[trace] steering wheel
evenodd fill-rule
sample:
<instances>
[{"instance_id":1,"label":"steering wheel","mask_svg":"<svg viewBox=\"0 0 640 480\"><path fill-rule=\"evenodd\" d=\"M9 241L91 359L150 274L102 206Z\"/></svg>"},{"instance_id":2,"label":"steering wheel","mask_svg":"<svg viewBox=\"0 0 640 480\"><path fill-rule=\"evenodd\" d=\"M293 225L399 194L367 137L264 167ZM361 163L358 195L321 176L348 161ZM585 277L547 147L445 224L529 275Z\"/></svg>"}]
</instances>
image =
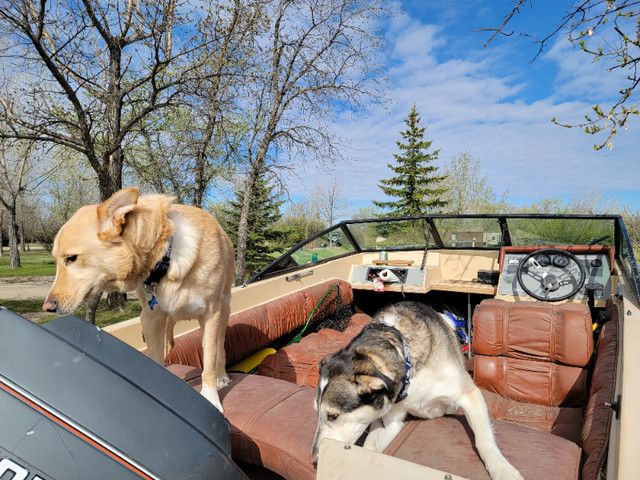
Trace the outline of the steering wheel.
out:
<instances>
[{"instance_id":1,"label":"steering wheel","mask_svg":"<svg viewBox=\"0 0 640 480\"><path fill-rule=\"evenodd\" d=\"M552 302L563 300L573 296L582 288L586 276L584 267L575 255L567 251L554 248L546 248L531 252L522 259L518 266L517 273L518 283L527 294L538 300Z\"/></svg>"}]
</instances>

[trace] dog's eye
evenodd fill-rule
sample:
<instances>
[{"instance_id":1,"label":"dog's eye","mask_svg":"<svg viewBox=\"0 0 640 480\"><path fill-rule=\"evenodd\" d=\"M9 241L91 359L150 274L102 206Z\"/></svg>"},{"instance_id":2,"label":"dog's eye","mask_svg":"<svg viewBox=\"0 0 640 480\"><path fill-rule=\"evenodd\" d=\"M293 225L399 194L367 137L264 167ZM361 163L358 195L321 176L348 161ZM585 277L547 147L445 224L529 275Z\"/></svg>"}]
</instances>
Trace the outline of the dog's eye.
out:
<instances>
[{"instance_id":1,"label":"dog's eye","mask_svg":"<svg viewBox=\"0 0 640 480\"><path fill-rule=\"evenodd\" d=\"M76 261L77 259L77 255L74 255L67 257L65 260L66 265L68 265Z\"/></svg>"},{"instance_id":2,"label":"dog's eye","mask_svg":"<svg viewBox=\"0 0 640 480\"><path fill-rule=\"evenodd\" d=\"M327 414L327 420L331 422L336 421L339 416L339 414Z\"/></svg>"}]
</instances>

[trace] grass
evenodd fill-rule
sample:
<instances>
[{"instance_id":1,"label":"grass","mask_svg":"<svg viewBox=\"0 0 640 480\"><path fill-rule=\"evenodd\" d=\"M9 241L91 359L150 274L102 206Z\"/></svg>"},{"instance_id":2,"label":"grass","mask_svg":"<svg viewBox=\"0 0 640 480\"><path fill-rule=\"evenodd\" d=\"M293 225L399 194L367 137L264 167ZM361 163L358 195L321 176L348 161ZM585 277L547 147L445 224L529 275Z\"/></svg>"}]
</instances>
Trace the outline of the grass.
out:
<instances>
[{"instance_id":1,"label":"grass","mask_svg":"<svg viewBox=\"0 0 640 480\"><path fill-rule=\"evenodd\" d=\"M0 256L0 277L8 278L9 277L36 276L44 276L55 275L56 267L54 259L49 251L40 249L35 249L25 252L20 252L21 268L9 268L10 257L7 249L5 249L2 256Z\"/></svg>"},{"instance_id":2,"label":"grass","mask_svg":"<svg viewBox=\"0 0 640 480\"><path fill-rule=\"evenodd\" d=\"M102 299L97 310L95 324L100 328L139 316L141 311L141 307L138 301L128 301L123 310L118 310L110 311L106 309L106 300ZM42 300L35 299L19 300L0 300L0 304L10 310L23 316L28 317L32 314L38 314L37 323L45 323L59 317L59 315L47 314L42 314ZM73 313L82 319L84 316L84 307Z\"/></svg>"}]
</instances>

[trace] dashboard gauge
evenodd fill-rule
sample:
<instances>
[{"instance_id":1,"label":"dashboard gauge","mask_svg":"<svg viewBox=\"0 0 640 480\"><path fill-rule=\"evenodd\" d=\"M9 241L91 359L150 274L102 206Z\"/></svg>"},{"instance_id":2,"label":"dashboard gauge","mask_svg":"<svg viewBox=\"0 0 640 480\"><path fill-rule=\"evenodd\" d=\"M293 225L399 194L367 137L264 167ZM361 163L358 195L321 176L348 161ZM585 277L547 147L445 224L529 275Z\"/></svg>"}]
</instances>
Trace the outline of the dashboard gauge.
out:
<instances>
[{"instance_id":1,"label":"dashboard gauge","mask_svg":"<svg viewBox=\"0 0 640 480\"><path fill-rule=\"evenodd\" d=\"M598 268L602 266L602 260L598 258L594 259L590 262L590 266Z\"/></svg>"},{"instance_id":2,"label":"dashboard gauge","mask_svg":"<svg viewBox=\"0 0 640 480\"><path fill-rule=\"evenodd\" d=\"M560 254L555 256L553 260L553 264L558 267L566 267L569 263L569 258L564 255Z\"/></svg>"},{"instance_id":3,"label":"dashboard gauge","mask_svg":"<svg viewBox=\"0 0 640 480\"><path fill-rule=\"evenodd\" d=\"M550 265L551 264L551 260L549 256L545 254L539 254L541 255L536 255L535 258L538 263L541 267L545 267Z\"/></svg>"}]
</instances>

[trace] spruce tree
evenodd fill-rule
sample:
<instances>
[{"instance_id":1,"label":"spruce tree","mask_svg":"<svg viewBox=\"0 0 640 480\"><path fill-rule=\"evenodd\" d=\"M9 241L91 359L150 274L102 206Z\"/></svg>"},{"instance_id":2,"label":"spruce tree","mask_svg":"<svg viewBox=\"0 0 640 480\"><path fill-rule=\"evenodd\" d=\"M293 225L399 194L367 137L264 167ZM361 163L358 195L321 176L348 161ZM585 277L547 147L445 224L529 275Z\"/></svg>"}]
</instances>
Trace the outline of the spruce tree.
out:
<instances>
[{"instance_id":1,"label":"spruce tree","mask_svg":"<svg viewBox=\"0 0 640 480\"><path fill-rule=\"evenodd\" d=\"M284 234L274 226L282 216L279 208L285 201L280 199L278 194L274 192L274 188L264 174L259 177L253 190L251 202L252 208L249 214L249 226L246 255L246 275L241 281L245 281L274 260L273 253L281 250L285 247L282 242ZM235 193L235 199L229 202L226 208L223 208L223 218L219 219L224 229L228 232L237 232L245 193L241 186ZM235 248L237 247L235 234L230 236Z\"/></svg>"},{"instance_id":2,"label":"spruce tree","mask_svg":"<svg viewBox=\"0 0 640 480\"><path fill-rule=\"evenodd\" d=\"M397 197L397 201L373 201L373 205L390 211L380 216L411 216L437 212L449 202L442 198L447 189L438 186L447 176L437 175L438 167L430 164L438 158L439 149L431 153L427 152L433 142L423 140L426 127L418 126L421 119L414 104L405 122L407 130L400 132L405 143L401 141L396 142L401 152L400 154L394 154L396 165L387 164L397 176L386 180L381 180L379 186L388 197Z\"/></svg>"}]
</instances>

